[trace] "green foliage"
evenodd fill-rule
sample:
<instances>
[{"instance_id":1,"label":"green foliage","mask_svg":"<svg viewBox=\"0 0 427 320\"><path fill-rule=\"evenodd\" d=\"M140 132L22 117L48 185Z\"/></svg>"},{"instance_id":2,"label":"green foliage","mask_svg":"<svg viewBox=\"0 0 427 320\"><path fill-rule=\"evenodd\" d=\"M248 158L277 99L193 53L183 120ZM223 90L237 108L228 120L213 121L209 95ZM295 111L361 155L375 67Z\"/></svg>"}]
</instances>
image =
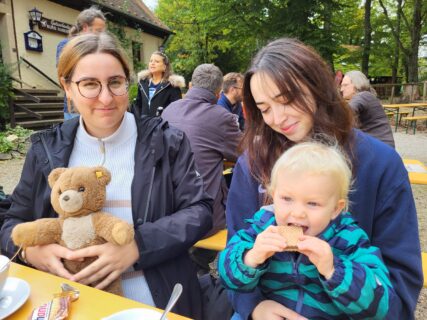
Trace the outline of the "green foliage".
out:
<instances>
[{"instance_id":1,"label":"green foliage","mask_svg":"<svg viewBox=\"0 0 427 320\"><path fill-rule=\"evenodd\" d=\"M235 71L245 72L254 53L272 39L286 36L297 38L314 47L336 69L347 71L354 69L360 70L364 40L364 10L363 1L345 0L226 0L222 1L210 0L159 0L156 13L162 21L168 25L174 33L165 50L170 57L175 71L189 79L195 67L202 63L216 63L224 73ZM386 17L378 1L372 1L371 19L372 33L369 72L371 76L391 75L391 69L394 59L396 42ZM411 43L412 14L416 0L403 1L403 11L406 18L401 21L400 39L405 48L409 48ZM396 24L396 0L381 0L387 8L391 23ZM422 34L427 34L427 24L425 20L427 7L424 0L422 11L424 19ZM401 64L398 70L400 77L405 73L405 69ZM399 58L400 64L403 60L404 55L400 49ZM419 72L425 72L423 67Z\"/></svg>"},{"instance_id":2,"label":"green foliage","mask_svg":"<svg viewBox=\"0 0 427 320\"><path fill-rule=\"evenodd\" d=\"M136 83L134 83L130 85L129 90L129 101L133 102L132 101L137 97L138 88Z\"/></svg>"},{"instance_id":3,"label":"green foliage","mask_svg":"<svg viewBox=\"0 0 427 320\"><path fill-rule=\"evenodd\" d=\"M0 132L0 153L7 153L13 150L19 151L20 153L25 154L27 146L26 142L28 138L33 132L32 130L26 129L18 126L12 129L8 125L5 132ZM19 138L13 141L10 141L6 138L13 135L15 135Z\"/></svg>"},{"instance_id":4,"label":"green foliage","mask_svg":"<svg viewBox=\"0 0 427 320\"><path fill-rule=\"evenodd\" d=\"M9 101L12 97L13 99L12 85L12 81L10 77L10 71L8 66L2 63L1 65L0 63L0 118L7 119L9 115Z\"/></svg>"}]
</instances>

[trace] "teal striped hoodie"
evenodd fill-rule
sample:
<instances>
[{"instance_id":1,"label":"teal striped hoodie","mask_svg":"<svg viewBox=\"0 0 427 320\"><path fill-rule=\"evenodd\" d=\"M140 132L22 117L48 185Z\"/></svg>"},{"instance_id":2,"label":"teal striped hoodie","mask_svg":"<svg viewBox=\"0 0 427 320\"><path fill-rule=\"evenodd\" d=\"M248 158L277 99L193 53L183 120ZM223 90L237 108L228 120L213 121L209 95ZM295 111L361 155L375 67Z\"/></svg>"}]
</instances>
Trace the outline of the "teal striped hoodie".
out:
<instances>
[{"instance_id":1,"label":"teal striped hoodie","mask_svg":"<svg viewBox=\"0 0 427 320\"><path fill-rule=\"evenodd\" d=\"M367 235L357 224L349 213L341 213L318 237L328 242L334 255L334 265L335 271L332 277L327 281L305 255L297 253L287 252L277 253L256 269L243 264L243 258L246 251L252 248L257 235L271 225L276 225L272 206L263 208L256 213L253 218L246 221L250 223L250 228L238 232L230 239L225 250L221 252L218 263L218 269L222 283L229 289L238 291L247 292L259 287L265 298L276 301L310 319L381 319L385 318L391 302L395 297L395 293L389 278L389 273L382 260L380 251L377 247L371 246Z\"/></svg>"}]
</instances>

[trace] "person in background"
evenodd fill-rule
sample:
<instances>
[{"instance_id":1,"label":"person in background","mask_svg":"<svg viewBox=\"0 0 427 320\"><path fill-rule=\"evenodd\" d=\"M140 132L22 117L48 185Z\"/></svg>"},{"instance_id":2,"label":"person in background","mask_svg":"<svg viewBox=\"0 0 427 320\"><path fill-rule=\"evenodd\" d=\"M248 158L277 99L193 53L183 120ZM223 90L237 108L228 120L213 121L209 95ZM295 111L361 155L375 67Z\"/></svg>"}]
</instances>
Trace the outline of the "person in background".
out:
<instances>
[{"instance_id":1,"label":"person in background","mask_svg":"<svg viewBox=\"0 0 427 320\"><path fill-rule=\"evenodd\" d=\"M247 220L263 205L272 203L265 190L269 184L272 167L281 154L292 146L310 139L321 140L324 134L336 139L352 163L353 192L349 194L349 210L375 246L381 250L384 262L389 270L391 282L397 297L391 304L387 315L388 319L413 319L418 296L422 287L422 270L417 215L408 174L399 155L394 149L354 127L353 113L336 89L333 75L329 67L313 49L294 39L282 38L268 44L258 52L245 76L243 93L246 115L246 127L242 144L245 151L239 158L234 169L226 207L226 218L228 233L230 239L238 230L247 228ZM234 319L280 319L291 311L277 302L264 298L258 289L251 293L228 292L235 311Z\"/></svg>"},{"instance_id":2,"label":"person in background","mask_svg":"<svg viewBox=\"0 0 427 320\"><path fill-rule=\"evenodd\" d=\"M88 9L83 10L77 17L75 25L70 29L69 33L69 37L61 40L57 46L56 51L56 65L58 65L59 58L62 51L64 47L68 42L71 38L82 33L91 32L99 33L105 31L106 27L106 19L102 11L95 6L93 6ZM68 96L64 95L64 120L68 120L79 115L74 108L71 101L72 100L68 101L67 97Z\"/></svg>"},{"instance_id":3,"label":"person in background","mask_svg":"<svg viewBox=\"0 0 427 320\"><path fill-rule=\"evenodd\" d=\"M369 237L357 224L350 213L346 211L351 182L351 170L348 162L337 145L327 145L316 142L308 142L298 144L287 150L277 161L273 168L268 192L273 200L273 205L262 207L253 217L248 228L238 231L229 241L225 250L220 253L218 269L223 284L231 290L250 291L259 288L264 298L273 300L309 319L327 318L344 319L384 319L390 306L395 298L395 293L391 284L388 271L382 260L380 250L370 245ZM284 226L300 227L302 231L296 249L287 252L288 244L280 229ZM359 294L362 287L364 294Z\"/></svg>"},{"instance_id":4,"label":"person in background","mask_svg":"<svg viewBox=\"0 0 427 320\"><path fill-rule=\"evenodd\" d=\"M243 75L239 73L233 73L225 74L223 81L222 91L217 103L228 111L238 116L239 127L242 132L244 129L244 119L242 107L241 103L243 98L242 94L243 90Z\"/></svg>"},{"instance_id":5,"label":"person in background","mask_svg":"<svg viewBox=\"0 0 427 320\"><path fill-rule=\"evenodd\" d=\"M154 116L160 116L163 111L173 102L182 98L182 95L180 87L185 87L185 79L181 76L172 74L172 68L168 57L162 51L156 51L151 56L148 70L144 70L138 73L138 91L137 96L132 106L132 112L139 117L143 115Z\"/></svg>"},{"instance_id":6,"label":"person in background","mask_svg":"<svg viewBox=\"0 0 427 320\"><path fill-rule=\"evenodd\" d=\"M360 129L394 148L395 146L394 140L391 127L381 102L377 97L375 91L371 86L366 76L361 71L354 70L346 73L341 84L341 89L340 89L344 99L348 101L348 103L356 116L356 124Z\"/></svg>"},{"instance_id":7,"label":"person in background","mask_svg":"<svg viewBox=\"0 0 427 320\"><path fill-rule=\"evenodd\" d=\"M206 192L214 199L213 212L213 227L206 236L212 235L218 231L225 228L225 204L228 191L223 174L223 158L234 162L238 156L238 145L241 135L235 115L216 105L217 97L221 89L223 78L221 70L213 64L202 64L195 68L191 80L192 86L183 99L173 102L163 113L161 117L171 125L183 131L189 139L194 155L197 168L203 179ZM192 257L201 270L201 274L209 271L209 264L216 256L217 252L209 250L193 248Z\"/></svg>"},{"instance_id":8,"label":"person in background","mask_svg":"<svg viewBox=\"0 0 427 320\"><path fill-rule=\"evenodd\" d=\"M50 201L51 190L48 184L48 176L52 169L59 167L91 166L102 165L111 172L112 179L107 188L106 202L103 210L123 219L134 226L135 238L129 245L118 246L108 243L92 246L74 251L57 244L28 247L21 251L21 261L33 267L87 285L100 280L97 288L101 289L120 276L125 297L165 309L175 283L182 283L184 290L173 311L194 319L202 319L202 304L201 291L196 268L189 257L188 250L212 228L212 200L204 190L202 180L196 169L189 141L181 131L169 127L161 118L137 117L127 111L129 104L128 92L130 75L129 64L117 42L110 34L85 33L70 40L64 49L58 64L58 77L68 97L73 98L81 116L67 121L51 129L35 133L31 138L32 144L27 154L21 178L11 197L12 207L7 211L0 235L2 252L11 258L18 249L9 238L14 226L20 223L47 217L56 217ZM79 260L87 257L98 257L95 261L76 274L70 274L63 266L62 259Z\"/></svg>"}]
</instances>

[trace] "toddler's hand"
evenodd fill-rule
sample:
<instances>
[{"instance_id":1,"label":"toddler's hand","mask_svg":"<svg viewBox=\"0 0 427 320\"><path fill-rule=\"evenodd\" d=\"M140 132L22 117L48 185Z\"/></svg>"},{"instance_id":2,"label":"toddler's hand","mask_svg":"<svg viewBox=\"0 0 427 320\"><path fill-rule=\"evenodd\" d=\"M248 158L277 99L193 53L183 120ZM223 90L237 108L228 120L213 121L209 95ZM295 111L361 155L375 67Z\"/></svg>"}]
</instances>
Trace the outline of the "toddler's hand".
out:
<instances>
[{"instance_id":1,"label":"toddler's hand","mask_svg":"<svg viewBox=\"0 0 427 320\"><path fill-rule=\"evenodd\" d=\"M283 251L286 247L286 240L279 234L277 226L270 226L258 235L255 241L253 248L247 252L244 258L244 263L249 266L254 268L265 262L269 258L277 252Z\"/></svg>"},{"instance_id":2,"label":"toddler's hand","mask_svg":"<svg viewBox=\"0 0 427 320\"><path fill-rule=\"evenodd\" d=\"M315 265L319 272L321 274L328 280L331 278L335 270L333 263L333 254L330 245L325 241L315 237L304 235L299 238L300 242L298 244L298 251L306 255L313 264Z\"/></svg>"}]
</instances>

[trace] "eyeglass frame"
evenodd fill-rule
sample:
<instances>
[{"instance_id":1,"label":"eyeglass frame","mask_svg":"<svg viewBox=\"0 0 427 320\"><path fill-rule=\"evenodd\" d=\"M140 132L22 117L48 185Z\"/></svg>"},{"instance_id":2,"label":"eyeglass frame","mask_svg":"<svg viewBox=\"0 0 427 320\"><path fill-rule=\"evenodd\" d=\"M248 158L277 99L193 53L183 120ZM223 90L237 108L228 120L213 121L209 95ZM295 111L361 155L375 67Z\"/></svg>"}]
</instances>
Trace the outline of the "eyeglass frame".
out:
<instances>
[{"instance_id":1,"label":"eyeglass frame","mask_svg":"<svg viewBox=\"0 0 427 320\"><path fill-rule=\"evenodd\" d=\"M103 90L103 83L99 80L95 78L84 78L78 81L68 80L71 83L75 83L77 86L78 91L81 96L87 99L94 99L99 97ZM106 86L110 94L114 96L119 96L117 97L123 96L127 93L129 92L130 84L130 82L128 78L123 76L115 76L111 78L110 78ZM100 85L100 89L98 93L95 97L87 97L81 93L79 85L82 81L86 81L87 80L91 80L96 82ZM125 79L126 85L126 91L122 95L118 95L112 92L112 91L109 86L110 80L116 78L118 78Z\"/></svg>"}]
</instances>

